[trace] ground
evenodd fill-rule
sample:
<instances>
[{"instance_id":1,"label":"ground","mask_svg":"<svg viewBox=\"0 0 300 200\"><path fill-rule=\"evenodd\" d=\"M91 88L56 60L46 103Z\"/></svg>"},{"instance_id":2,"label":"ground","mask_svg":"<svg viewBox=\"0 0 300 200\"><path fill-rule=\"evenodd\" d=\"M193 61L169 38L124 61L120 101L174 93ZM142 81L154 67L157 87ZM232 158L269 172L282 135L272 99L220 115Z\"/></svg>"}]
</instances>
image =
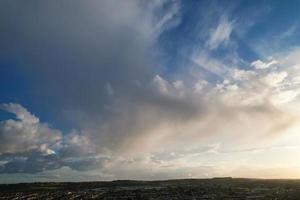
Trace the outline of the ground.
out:
<instances>
[{"instance_id":1,"label":"ground","mask_svg":"<svg viewBox=\"0 0 300 200\"><path fill-rule=\"evenodd\" d=\"M265 200L293 200L300 199L300 180L271 180L249 179L217 178L211 179L190 179L176 180L154 181L133 181L127 180L107 182L90 182L68 183L56 183L52 182L44 183L32 183L10 184L4 184L0 185L0 200L7 199L94 199L119 199L194 199L202 199L229 200L233 199L238 200L252 199Z\"/></svg>"}]
</instances>

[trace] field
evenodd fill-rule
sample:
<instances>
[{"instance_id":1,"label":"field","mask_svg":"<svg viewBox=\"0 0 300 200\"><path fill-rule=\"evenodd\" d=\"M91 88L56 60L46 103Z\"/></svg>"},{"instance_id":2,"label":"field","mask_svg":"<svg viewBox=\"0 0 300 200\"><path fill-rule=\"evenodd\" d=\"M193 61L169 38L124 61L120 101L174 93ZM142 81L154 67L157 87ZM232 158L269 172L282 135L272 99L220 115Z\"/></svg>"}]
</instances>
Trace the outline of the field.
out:
<instances>
[{"instance_id":1,"label":"field","mask_svg":"<svg viewBox=\"0 0 300 200\"><path fill-rule=\"evenodd\" d=\"M103 182L55 183L56 182L41 183L0 184L0 200L9 199L96 199L157 199L212 199L229 200L233 199L238 200L252 199L265 200L289 200L300 199L300 180L271 180L249 179L215 178L211 179L190 179L176 180L154 181L133 181L127 180L107 182Z\"/></svg>"}]
</instances>

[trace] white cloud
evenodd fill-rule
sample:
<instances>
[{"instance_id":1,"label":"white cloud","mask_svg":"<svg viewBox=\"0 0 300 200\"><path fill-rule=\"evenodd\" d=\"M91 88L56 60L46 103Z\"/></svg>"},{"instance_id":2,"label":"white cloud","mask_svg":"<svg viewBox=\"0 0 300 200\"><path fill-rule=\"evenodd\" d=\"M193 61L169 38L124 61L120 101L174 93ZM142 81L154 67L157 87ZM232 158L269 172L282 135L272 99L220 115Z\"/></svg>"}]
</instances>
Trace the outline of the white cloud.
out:
<instances>
[{"instance_id":1,"label":"white cloud","mask_svg":"<svg viewBox=\"0 0 300 200\"><path fill-rule=\"evenodd\" d=\"M168 82L158 75L157 75L153 78L152 82L152 86L153 84L154 88L162 94L166 95L170 93L169 92L170 84Z\"/></svg>"},{"instance_id":2,"label":"white cloud","mask_svg":"<svg viewBox=\"0 0 300 200\"><path fill-rule=\"evenodd\" d=\"M0 105L0 109L2 109L6 111L10 112L16 115L16 118L20 120L25 123L32 124L34 124L39 123L39 119L32 114L28 112L25 108L18 104L8 103L10 104L2 104Z\"/></svg>"},{"instance_id":3,"label":"white cloud","mask_svg":"<svg viewBox=\"0 0 300 200\"><path fill-rule=\"evenodd\" d=\"M101 166L101 160L108 158L96 156L95 148L88 138L77 132L73 132L66 135L63 135L61 131L51 128L48 124L39 122L38 118L32 114L19 104L10 103L8 104L1 104L1 108L16 115L17 120L9 119L4 121L0 121L0 173L16 173L20 172L27 173L34 173L49 170L58 169L65 166L80 170L87 168L97 167Z\"/></svg>"},{"instance_id":4,"label":"white cloud","mask_svg":"<svg viewBox=\"0 0 300 200\"><path fill-rule=\"evenodd\" d=\"M280 71L282 72L272 72L263 77L262 78L261 80L266 84L272 87L274 87L283 82L288 75L289 74L285 71Z\"/></svg>"},{"instance_id":5,"label":"white cloud","mask_svg":"<svg viewBox=\"0 0 300 200\"><path fill-rule=\"evenodd\" d=\"M296 90L282 90L274 93L271 100L272 100L272 102L276 105L278 105L291 102L300 94L300 90L298 89Z\"/></svg>"},{"instance_id":6,"label":"white cloud","mask_svg":"<svg viewBox=\"0 0 300 200\"><path fill-rule=\"evenodd\" d=\"M256 69L264 69L269 68L269 67L278 63L278 61L274 60L269 61L271 62L266 63L260 60L255 60L257 61L253 61L251 64L251 66L255 68Z\"/></svg>"},{"instance_id":7,"label":"white cloud","mask_svg":"<svg viewBox=\"0 0 300 200\"><path fill-rule=\"evenodd\" d=\"M47 124L39 123L39 119L27 111L25 108L18 104L8 103L10 104L1 104L1 108L7 111L15 114L18 120L12 120L12 119L0 122L0 153L16 153L21 151L27 151L40 148L46 144L53 145L57 142L61 140L63 134L58 130L50 128Z\"/></svg>"},{"instance_id":8,"label":"white cloud","mask_svg":"<svg viewBox=\"0 0 300 200\"><path fill-rule=\"evenodd\" d=\"M19 149L20 145L15 145L13 149L8 146L2 146L2 152L11 152L10 156L0 157L2 173L23 172L35 173L39 171L57 169L66 166L76 170L93 170L97 169L100 173L109 174L116 178L124 177L124 173L131 177L151 177L151 173L155 175L160 174L165 176L167 171L173 170L170 177L180 177L176 169L185 171L194 172L193 167L199 166L200 161L195 159L199 159L200 152L192 152L187 156L182 156L183 150L187 144L194 150L207 143L218 144L222 137L222 145L209 146L204 152L205 156L217 155L225 147L233 144L240 145L252 138L256 142L263 141L263 135L283 132L294 123L295 118L270 104L270 90L275 95L283 80L290 77L280 71L270 79L269 84L262 83L261 79L269 74L267 72L255 73L251 71L244 71L240 70L233 74L230 70L222 82L213 83L203 79L192 82L191 87L181 80L171 83L157 74L152 80L150 91L145 88L146 92L152 94L146 99L135 98L126 100L120 99L116 104L112 104L113 114L105 123L101 123L94 127L88 127L80 132L74 131L63 136L60 130L58 140L42 139L42 127L47 127L47 134L54 136L55 130L42 123L22 106L15 104L6 104L7 110L13 110L17 113L28 113L20 116L26 123L21 120L7 120L2 122L0 137L5 138L8 122L25 130L19 133L27 137L33 133L38 134L33 137L42 144L30 141L27 148ZM17 144L22 143L22 138L18 137L6 144ZM25 124L30 127L37 127L34 132L31 128L24 128ZM148 156L152 154L156 156L155 161ZM20 161L20 155L29 159ZM144 168L144 176L138 172ZM16 134L17 130L13 128L12 135ZM255 133L252 132L254 123L256 128ZM212 173L213 168L207 171ZM170 166L163 169L162 166ZM255 138L261 138L256 141Z\"/></svg>"},{"instance_id":9,"label":"white cloud","mask_svg":"<svg viewBox=\"0 0 300 200\"><path fill-rule=\"evenodd\" d=\"M223 43L225 43L229 41L231 33L232 33L234 27L232 21L228 21L228 18L223 16L220 20L218 25L217 26L211 33L207 44L211 50L216 48Z\"/></svg>"},{"instance_id":10,"label":"white cloud","mask_svg":"<svg viewBox=\"0 0 300 200\"><path fill-rule=\"evenodd\" d=\"M224 64L224 63L210 55L207 51L200 51L200 52L195 55L197 56L192 57L193 62L195 63L207 71L216 75L217 76L222 77L229 71L228 66Z\"/></svg>"},{"instance_id":11,"label":"white cloud","mask_svg":"<svg viewBox=\"0 0 300 200\"><path fill-rule=\"evenodd\" d=\"M201 92L207 85L209 83L205 80L200 80L196 82L194 86L194 92L197 93Z\"/></svg>"},{"instance_id":12,"label":"white cloud","mask_svg":"<svg viewBox=\"0 0 300 200\"><path fill-rule=\"evenodd\" d=\"M152 31L153 35L156 37L165 31L176 26L181 22L180 11L181 7L180 2L176 0L171 2L163 1L152 2L152 14L162 15L157 21L156 16L152 16L151 15L150 20L156 19L153 23L154 25ZM171 4L168 9L164 11L163 9L167 6L169 2Z\"/></svg>"},{"instance_id":13,"label":"white cloud","mask_svg":"<svg viewBox=\"0 0 300 200\"><path fill-rule=\"evenodd\" d=\"M257 74L253 71L248 70L234 69L233 72L232 76L233 78L234 79L238 81L243 81L250 80L254 76Z\"/></svg>"}]
</instances>

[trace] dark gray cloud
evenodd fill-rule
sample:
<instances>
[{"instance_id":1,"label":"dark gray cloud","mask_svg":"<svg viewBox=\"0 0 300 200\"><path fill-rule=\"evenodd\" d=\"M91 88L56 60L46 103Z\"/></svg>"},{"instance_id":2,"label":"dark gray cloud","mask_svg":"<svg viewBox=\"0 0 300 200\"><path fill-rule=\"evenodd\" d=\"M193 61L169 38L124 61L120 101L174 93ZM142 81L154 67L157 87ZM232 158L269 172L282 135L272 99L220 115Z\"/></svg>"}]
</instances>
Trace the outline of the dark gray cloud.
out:
<instances>
[{"instance_id":1,"label":"dark gray cloud","mask_svg":"<svg viewBox=\"0 0 300 200\"><path fill-rule=\"evenodd\" d=\"M79 156L74 153L71 157L65 157L57 152L57 154L49 154L47 155L42 152L35 150L30 151L17 154L12 154L8 153L0 155L0 161L5 164L0 164L0 173L36 173L51 170L59 169L63 167L68 167L74 170L81 171L96 169L102 168L105 162L111 158L102 156L95 156L94 154L89 156L86 155L82 157Z\"/></svg>"},{"instance_id":2,"label":"dark gray cloud","mask_svg":"<svg viewBox=\"0 0 300 200\"><path fill-rule=\"evenodd\" d=\"M134 0L126 1L91 1L87 3L77 0L70 3L55 1L40 3L34 1L20 2L15 1L1 2L1 25L3 29L0 36L5 43L2 49L6 49L13 60L22 63L18 67L23 70L28 80L34 82L31 88L32 94L42 102L46 99L55 105L50 109L62 120L70 120L80 124L83 118L73 113L80 113L91 118L103 116L105 104L109 104L111 100L107 98L106 84L110 84L116 96L128 95L136 83L144 84L149 81L161 68L155 60L155 54L152 50L156 38L161 31L172 25L170 24L176 11L176 1L169 6L167 11L162 10L164 3L152 2L142 2ZM169 16L164 20L165 15Z\"/></svg>"},{"instance_id":3,"label":"dark gray cloud","mask_svg":"<svg viewBox=\"0 0 300 200\"><path fill-rule=\"evenodd\" d=\"M162 70L161 66L155 60L157 52L153 51L157 37L164 31L179 23L178 15L179 5L178 1L144 2L134 0L126 1L108 1L92 1L87 4L81 1L74 1L70 3L55 1L42 3L33 1L23 2L12 1L8 2L1 2L1 23L3 30L0 34L5 52L1 52L0 56L17 63L17 70L24 72L23 75L29 83L28 94L48 110L47 115L55 116L55 120L62 124L69 122L75 127L84 130L68 134L51 128L45 123L40 123L36 117L17 104L9 105L23 109L23 117L11 110L5 109L16 114L19 120L7 120L1 122L1 136L4 142L0 149L3 154L11 153L13 154L31 151L41 152L40 156L34 156L24 160L18 158L12 159L2 166L16 165L24 166L24 172L36 161L38 170L43 165L37 163L59 163L57 167L66 165L71 167L81 169L83 165L79 162L93 163L92 157L103 150L118 148L128 136L142 135L142 126L136 117L126 120L124 116L133 111L134 115L142 115L144 105L150 109L158 107L165 110L170 114L183 111L186 115L190 115L191 109L182 109L185 103L172 98L167 98L156 94L147 86L154 76ZM17 167L9 166L12 171ZM81 159L74 159L75 155ZM57 136L56 140L51 138ZM88 143L93 140L93 144ZM64 158L64 162L59 161Z\"/></svg>"}]
</instances>

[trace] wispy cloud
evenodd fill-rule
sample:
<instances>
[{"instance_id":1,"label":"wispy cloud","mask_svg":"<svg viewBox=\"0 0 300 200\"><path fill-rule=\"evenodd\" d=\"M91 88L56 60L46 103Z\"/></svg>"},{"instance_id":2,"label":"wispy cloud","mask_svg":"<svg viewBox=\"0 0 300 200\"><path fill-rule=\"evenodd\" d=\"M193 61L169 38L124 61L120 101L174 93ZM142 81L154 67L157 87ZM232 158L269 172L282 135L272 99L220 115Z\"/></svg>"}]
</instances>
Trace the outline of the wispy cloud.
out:
<instances>
[{"instance_id":1,"label":"wispy cloud","mask_svg":"<svg viewBox=\"0 0 300 200\"><path fill-rule=\"evenodd\" d=\"M252 66L256 69L264 69L269 68L269 67L278 63L276 60L272 60L269 62L268 63L264 63L264 62L260 60L255 60L257 61L253 61L251 64L251 66Z\"/></svg>"},{"instance_id":2,"label":"wispy cloud","mask_svg":"<svg viewBox=\"0 0 300 200\"><path fill-rule=\"evenodd\" d=\"M225 16L221 16L219 23L215 28L215 29L212 30L207 43L208 47L212 50L218 48L221 44L225 44L230 40L230 36L234 28L234 23L233 21L229 21L227 17Z\"/></svg>"}]
</instances>

